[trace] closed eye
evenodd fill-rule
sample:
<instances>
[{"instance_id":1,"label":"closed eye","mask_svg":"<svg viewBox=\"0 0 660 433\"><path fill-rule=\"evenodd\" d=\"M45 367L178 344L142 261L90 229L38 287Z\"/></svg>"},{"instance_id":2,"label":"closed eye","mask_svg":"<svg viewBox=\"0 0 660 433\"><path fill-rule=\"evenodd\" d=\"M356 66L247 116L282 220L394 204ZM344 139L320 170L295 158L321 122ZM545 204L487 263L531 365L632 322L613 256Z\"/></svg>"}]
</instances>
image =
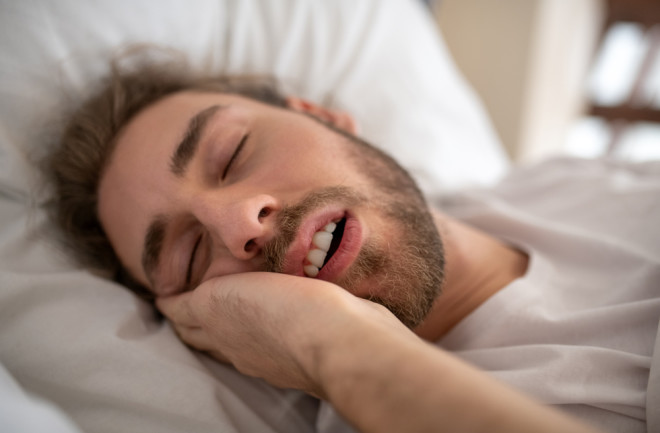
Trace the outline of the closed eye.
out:
<instances>
[{"instance_id":1,"label":"closed eye","mask_svg":"<svg viewBox=\"0 0 660 433\"><path fill-rule=\"evenodd\" d=\"M186 287L189 287L191 283L192 273L195 261L196 256L202 239L202 235L199 235L194 245L191 253L187 271L186 276Z\"/></svg>"},{"instance_id":2,"label":"closed eye","mask_svg":"<svg viewBox=\"0 0 660 433\"><path fill-rule=\"evenodd\" d=\"M222 174L221 179L224 181L233 163L235 162L244 146L248 137L249 137L249 134L246 134L241 140L231 157L226 166Z\"/></svg>"}]
</instances>

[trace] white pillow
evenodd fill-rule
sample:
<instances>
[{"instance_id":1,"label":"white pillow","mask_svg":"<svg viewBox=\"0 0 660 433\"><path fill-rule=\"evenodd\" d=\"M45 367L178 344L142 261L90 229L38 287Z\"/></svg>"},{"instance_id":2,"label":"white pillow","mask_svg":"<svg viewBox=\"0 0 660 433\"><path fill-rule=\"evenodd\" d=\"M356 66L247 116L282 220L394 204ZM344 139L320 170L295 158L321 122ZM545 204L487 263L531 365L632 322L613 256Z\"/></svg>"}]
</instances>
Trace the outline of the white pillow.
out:
<instances>
[{"instance_id":1,"label":"white pillow","mask_svg":"<svg viewBox=\"0 0 660 433\"><path fill-rule=\"evenodd\" d=\"M51 240L51 227L39 205L45 198L44 191L37 189L39 174L30 159L57 138L60 116L88 94L93 83L107 71L109 57L123 44L142 42L167 46L186 52L195 68L217 73L266 73L278 76L287 90L321 103L349 110L356 115L364 136L390 152L409 168L428 194L469 184L492 182L504 172L508 164L481 107L456 71L431 20L417 0L178 0L100 0L83 2L75 0L0 0L0 265L0 361L25 390L49 400L64 410L84 432L198 432L213 431L306 432L315 429L317 402L297 392L277 390L185 348L167 325L156 320L151 309L123 288L92 275L71 263Z\"/></svg>"}]
</instances>

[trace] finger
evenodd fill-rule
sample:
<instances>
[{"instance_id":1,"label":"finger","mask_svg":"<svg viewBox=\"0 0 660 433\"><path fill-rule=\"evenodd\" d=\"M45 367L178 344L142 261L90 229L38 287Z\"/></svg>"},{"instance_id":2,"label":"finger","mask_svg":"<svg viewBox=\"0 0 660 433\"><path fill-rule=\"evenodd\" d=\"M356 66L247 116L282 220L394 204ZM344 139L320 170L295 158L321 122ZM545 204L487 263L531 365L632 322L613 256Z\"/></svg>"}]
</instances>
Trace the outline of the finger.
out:
<instances>
[{"instance_id":1,"label":"finger","mask_svg":"<svg viewBox=\"0 0 660 433\"><path fill-rule=\"evenodd\" d=\"M186 292L176 295L156 298L156 306L169 320L178 326L183 327L199 327L200 325L199 321L194 313L193 306L191 302L193 292Z\"/></svg>"},{"instance_id":2,"label":"finger","mask_svg":"<svg viewBox=\"0 0 660 433\"><path fill-rule=\"evenodd\" d=\"M174 329L178 337L185 343L193 348L197 350L204 351L211 349L211 344L206 333L202 329L198 327L191 327L179 326L173 325Z\"/></svg>"},{"instance_id":3,"label":"finger","mask_svg":"<svg viewBox=\"0 0 660 433\"><path fill-rule=\"evenodd\" d=\"M208 335L202 328L196 327L181 327L173 326L178 337L187 345L196 350L206 352L217 360L226 363L230 363L228 359L219 351L214 346L208 337Z\"/></svg>"}]
</instances>

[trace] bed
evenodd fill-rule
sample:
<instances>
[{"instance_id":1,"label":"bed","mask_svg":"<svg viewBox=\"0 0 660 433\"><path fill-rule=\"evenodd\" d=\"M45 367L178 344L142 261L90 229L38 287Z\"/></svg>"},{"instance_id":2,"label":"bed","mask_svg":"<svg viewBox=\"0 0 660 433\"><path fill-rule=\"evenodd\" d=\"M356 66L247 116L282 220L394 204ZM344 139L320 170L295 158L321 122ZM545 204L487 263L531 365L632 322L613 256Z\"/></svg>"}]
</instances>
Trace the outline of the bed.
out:
<instances>
[{"instance_id":1,"label":"bed","mask_svg":"<svg viewBox=\"0 0 660 433\"><path fill-rule=\"evenodd\" d=\"M480 103L457 71L423 2L414 0L202 0L191 2L180 0L98 0L94 1L0 0L0 312L0 431L102 432L273 432L350 431L327 406L297 391L277 389L239 373L183 346L167 323L159 320L150 306L120 286L76 265L60 246L45 211L50 189L38 171L38 160L56 140L67 112L76 107L108 70L108 61L122 46L148 44L172 48L185 53L194 68L207 72L275 75L286 91L355 114L363 135L394 155L417 178L426 195L493 182L506 172L509 164Z\"/></svg>"}]
</instances>

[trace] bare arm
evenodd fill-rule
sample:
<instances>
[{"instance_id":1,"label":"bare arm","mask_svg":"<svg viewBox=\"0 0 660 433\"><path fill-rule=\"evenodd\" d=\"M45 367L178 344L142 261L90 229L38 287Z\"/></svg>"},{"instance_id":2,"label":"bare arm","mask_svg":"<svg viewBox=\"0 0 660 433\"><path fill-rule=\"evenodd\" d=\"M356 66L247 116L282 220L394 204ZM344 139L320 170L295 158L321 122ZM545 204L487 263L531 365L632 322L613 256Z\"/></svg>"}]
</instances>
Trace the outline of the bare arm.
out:
<instances>
[{"instance_id":1,"label":"bare arm","mask_svg":"<svg viewBox=\"0 0 660 433\"><path fill-rule=\"evenodd\" d=\"M344 344L345 348L333 349L341 353L350 351L351 357L327 355L319 357L326 360L328 366L322 370L322 382L327 384L326 390L329 399L340 413L365 432L434 432L438 430L456 432L586 432L593 430L549 408L535 402L445 352L418 340L403 340L390 335L380 338L368 338L355 331Z\"/></svg>"},{"instance_id":2,"label":"bare arm","mask_svg":"<svg viewBox=\"0 0 660 433\"><path fill-rule=\"evenodd\" d=\"M462 362L451 355L420 340L383 307L354 297L336 286L320 281L274 274L253 273L228 276L206 282L195 291L158 301L158 306L172 321L182 339L195 348L209 352L219 359L231 362L243 373L263 378L276 386L298 388L329 400L340 413L362 432L415 432L436 431L440 428L455 432L589 432L593 430L551 409L537 403Z\"/></svg>"}]
</instances>

